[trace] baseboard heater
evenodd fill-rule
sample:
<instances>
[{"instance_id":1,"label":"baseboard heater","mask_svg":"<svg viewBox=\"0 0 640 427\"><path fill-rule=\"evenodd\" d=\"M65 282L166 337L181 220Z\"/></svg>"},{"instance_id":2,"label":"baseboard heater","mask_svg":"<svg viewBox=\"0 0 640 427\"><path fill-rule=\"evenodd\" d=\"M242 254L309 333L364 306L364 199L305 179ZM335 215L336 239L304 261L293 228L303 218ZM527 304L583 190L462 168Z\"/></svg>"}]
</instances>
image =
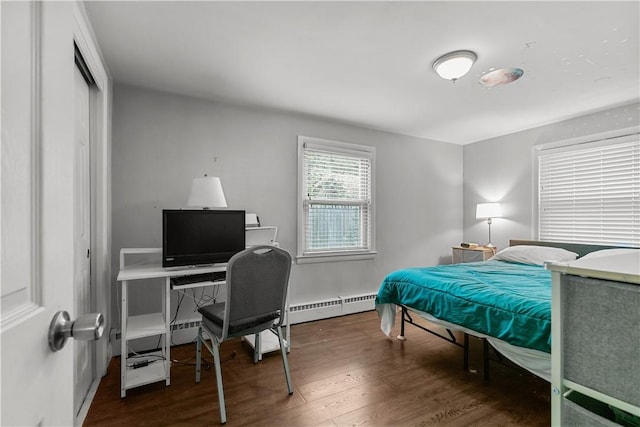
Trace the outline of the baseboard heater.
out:
<instances>
[{"instance_id":1,"label":"baseboard heater","mask_svg":"<svg viewBox=\"0 0 640 427\"><path fill-rule=\"evenodd\" d=\"M289 314L287 323L290 325L373 310L376 293L371 293L342 297L337 297L319 301L290 305ZM200 319L185 319L170 325L171 333L171 345L179 345L195 341ZM147 339L141 339L131 342L134 351L141 351L157 347L157 337L151 337ZM111 339L113 355L118 356L120 352L120 330L112 330Z\"/></svg>"},{"instance_id":2,"label":"baseboard heater","mask_svg":"<svg viewBox=\"0 0 640 427\"><path fill-rule=\"evenodd\" d=\"M291 304L289 309L288 324L294 324L323 319L361 312L372 310L375 308L374 302L376 297L376 293L356 295L345 297L336 297L320 301L296 304Z\"/></svg>"}]
</instances>

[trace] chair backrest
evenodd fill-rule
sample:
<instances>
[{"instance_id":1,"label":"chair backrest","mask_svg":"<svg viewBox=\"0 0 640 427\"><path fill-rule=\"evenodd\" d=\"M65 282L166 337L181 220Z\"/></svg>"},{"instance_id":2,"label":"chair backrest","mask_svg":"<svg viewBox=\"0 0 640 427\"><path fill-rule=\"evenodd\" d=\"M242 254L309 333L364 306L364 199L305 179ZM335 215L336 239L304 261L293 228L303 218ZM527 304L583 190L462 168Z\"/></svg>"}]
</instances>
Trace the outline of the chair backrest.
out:
<instances>
[{"instance_id":1,"label":"chair backrest","mask_svg":"<svg viewBox=\"0 0 640 427\"><path fill-rule=\"evenodd\" d=\"M292 260L288 252L277 247L263 245L249 248L233 256L228 262L226 279L227 283L227 289L225 313L225 320L223 326L223 339L229 336L244 335L253 328L278 319L279 325L283 321L282 317L285 311L285 307Z\"/></svg>"}]
</instances>

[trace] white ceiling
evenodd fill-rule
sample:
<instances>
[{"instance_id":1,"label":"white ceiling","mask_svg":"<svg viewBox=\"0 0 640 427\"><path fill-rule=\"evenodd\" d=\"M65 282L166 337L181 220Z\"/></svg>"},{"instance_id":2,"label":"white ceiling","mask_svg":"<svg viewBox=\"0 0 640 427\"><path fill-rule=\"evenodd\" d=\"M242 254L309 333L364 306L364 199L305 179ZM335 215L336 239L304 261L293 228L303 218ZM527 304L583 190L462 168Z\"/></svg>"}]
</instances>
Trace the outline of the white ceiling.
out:
<instances>
[{"instance_id":1,"label":"white ceiling","mask_svg":"<svg viewBox=\"0 0 640 427\"><path fill-rule=\"evenodd\" d=\"M640 96L639 47L639 1L506 2L458 1L389 2L281 2L87 1L85 5L107 65L115 81L208 99L314 115L367 127L436 140L466 144L639 100ZM453 83L437 77L430 65L441 54L460 49L474 50L479 58L468 75ZM477 82L482 75L494 68L522 67L525 76L510 85L487 88Z\"/></svg>"}]
</instances>

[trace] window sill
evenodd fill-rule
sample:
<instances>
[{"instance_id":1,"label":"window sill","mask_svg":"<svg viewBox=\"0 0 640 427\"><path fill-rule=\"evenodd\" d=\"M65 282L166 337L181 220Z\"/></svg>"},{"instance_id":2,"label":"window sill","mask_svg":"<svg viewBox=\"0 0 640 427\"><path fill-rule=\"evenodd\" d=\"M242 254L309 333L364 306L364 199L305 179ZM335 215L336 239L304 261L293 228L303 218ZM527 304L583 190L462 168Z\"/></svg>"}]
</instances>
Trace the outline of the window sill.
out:
<instances>
[{"instance_id":1,"label":"window sill","mask_svg":"<svg viewBox=\"0 0 640 427\"><path fill-rule=\"evenodd\" d=\"M298 255L296 258L296 263L299 264L318 263L329 262L356 261L361 260L374 259L377 254L377 251L366 251L368 252L346 253L338 253L334 252L332 253L318 254Z\"/></svg>"}]
</instances>

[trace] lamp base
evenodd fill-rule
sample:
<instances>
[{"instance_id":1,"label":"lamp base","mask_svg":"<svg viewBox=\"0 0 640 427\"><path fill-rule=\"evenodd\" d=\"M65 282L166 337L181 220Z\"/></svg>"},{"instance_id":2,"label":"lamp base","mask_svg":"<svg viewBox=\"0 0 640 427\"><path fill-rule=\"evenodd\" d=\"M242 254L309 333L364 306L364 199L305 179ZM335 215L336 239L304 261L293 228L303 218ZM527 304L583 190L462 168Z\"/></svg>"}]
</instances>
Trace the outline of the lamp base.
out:
<instances>
[{"instance_id":1,"label":"lamp base","mask_svg":"<svg viewBox=\"0 0 640 427\"><path fill-rule=\"evenodd\" d=\"M492 243L488 243L484 246L490 248L495 248L495 247Z\"/></svg>"}]
</instances>

